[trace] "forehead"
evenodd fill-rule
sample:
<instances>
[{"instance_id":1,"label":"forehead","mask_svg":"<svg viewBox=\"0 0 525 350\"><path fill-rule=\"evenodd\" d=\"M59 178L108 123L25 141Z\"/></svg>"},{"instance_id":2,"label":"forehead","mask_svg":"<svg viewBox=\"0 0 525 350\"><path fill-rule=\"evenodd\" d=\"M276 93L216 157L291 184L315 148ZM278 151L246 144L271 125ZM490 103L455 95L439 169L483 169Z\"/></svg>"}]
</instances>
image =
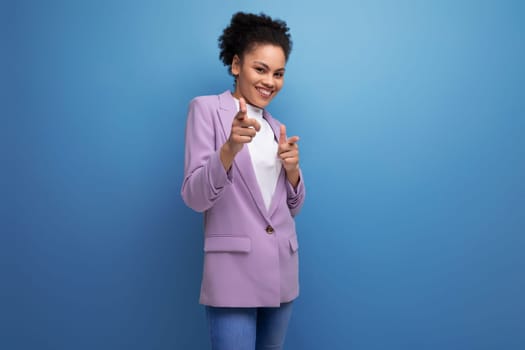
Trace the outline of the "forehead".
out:
<instances>
[{"instance_id":1,"label":"forehead","mask_svg":"<svg viewBox=\"0 0 525 350\"><path fill-rule=\"evenodd\" d=\"M276 69L280 68L284 68L286 61L284 50L279 46L271 44L256 44L251 47L252 48L244 53L243 58L248 62L258 61L259 62L264 63L270 67Z\"/></svg>"}]
</instances>

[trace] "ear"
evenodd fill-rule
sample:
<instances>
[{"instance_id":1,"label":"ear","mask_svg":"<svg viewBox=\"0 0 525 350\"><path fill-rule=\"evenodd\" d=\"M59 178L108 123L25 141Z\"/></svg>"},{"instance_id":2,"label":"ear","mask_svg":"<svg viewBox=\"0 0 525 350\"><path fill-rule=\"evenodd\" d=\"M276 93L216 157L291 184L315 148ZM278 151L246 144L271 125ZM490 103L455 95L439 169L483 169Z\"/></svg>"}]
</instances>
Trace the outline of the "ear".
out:
<instances>
[{"instance_id":1,"label":"ear","mask_svg":"<svg viewBox=\"0 0 525 350\"><path fill-rule=\"evenodd\" d=\"M240 71L241 62L239 56L237 55L235 55L232 60L231 69L231 71L232 75L236 76L239 75Z\"/></svg>"}]
</instances>

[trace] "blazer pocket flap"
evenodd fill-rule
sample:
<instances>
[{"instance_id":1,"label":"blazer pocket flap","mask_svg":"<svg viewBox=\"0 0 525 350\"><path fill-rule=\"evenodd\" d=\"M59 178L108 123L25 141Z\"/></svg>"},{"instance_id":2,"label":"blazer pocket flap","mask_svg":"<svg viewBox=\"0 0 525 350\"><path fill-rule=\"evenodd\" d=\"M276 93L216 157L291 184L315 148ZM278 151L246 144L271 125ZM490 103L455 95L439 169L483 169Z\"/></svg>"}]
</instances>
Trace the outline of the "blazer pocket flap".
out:
<instances>
[{"instance_id":1,"label":"blazer pocket flap","mask_svg":"<svg viewBox=\"0 0 525 350\"><path fill-rule=\"evenodd\" d=\"M294 236L290 238L289 241L291 251L295 253L298 249L298 245L297 236Z\"/></svg>"},{"instance_id":2,"label":"blazer pocket flap","mask_svg":"<svg viewBox=\"0 0 525 350\"><path fill-rule=\"evenodd\" d=\"M247 237L218 236L220 237L209 237L205 238L204 249L205 252L242 252L246 253L251 251L251 238Z\"/></svg>"}]
</instances>

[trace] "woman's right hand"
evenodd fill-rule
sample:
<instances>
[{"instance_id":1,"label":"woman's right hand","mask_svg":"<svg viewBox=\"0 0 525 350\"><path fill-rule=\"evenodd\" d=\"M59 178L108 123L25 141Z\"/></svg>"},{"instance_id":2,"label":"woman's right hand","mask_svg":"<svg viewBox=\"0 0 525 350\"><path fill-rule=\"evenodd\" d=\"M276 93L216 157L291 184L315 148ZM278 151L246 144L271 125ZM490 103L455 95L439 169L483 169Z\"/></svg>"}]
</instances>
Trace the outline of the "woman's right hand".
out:
<instances>
[{"instance_id":1,"label":"woman's right hand","mask_svg":"<svg viewBox=\"0 0 525 350\"><path fill-rule=\"evenodd\" d=\"M221 162L227 172L230 168L236 155L240 152L245 143L251 142L259 130L261 130L261 126L257 120L252 118L248 118L248 114L246 106L246 102L242 96L239 100L239 110L233 119L232 126L228 139L221 148Z\"/></svg>"},{"instance_id":2,"label":"woman's right hand","mask_svg":"<svg viewBox=\"0 0 525 350\"><path fill-rule=\"evenodd\" d=\"M229 138L227 142L229 144L230 148L235 155L243 148L243 144L251 142L253 138L260 129L260 123L255 119L247 117L247 109L245 99L241 97L239 100L239 111L236 115L233 121L231 131Z\"/></svg>"},{"instance_id":3,"label":"woman's right hand","mask_svg":"<svg viewBox=\"0 0 525 350\"><path fill-rule=\"evenodd\" d=\"M253 138L260 129L261 126L257 120L247 116L246 101L241 97L239 100L239 111L233 120L230 135L228 139L221 149L221 160L224 166L225 170L229 170L237 153L241 150L244 144L251 142Z\"/></svg>"}]
</instances>

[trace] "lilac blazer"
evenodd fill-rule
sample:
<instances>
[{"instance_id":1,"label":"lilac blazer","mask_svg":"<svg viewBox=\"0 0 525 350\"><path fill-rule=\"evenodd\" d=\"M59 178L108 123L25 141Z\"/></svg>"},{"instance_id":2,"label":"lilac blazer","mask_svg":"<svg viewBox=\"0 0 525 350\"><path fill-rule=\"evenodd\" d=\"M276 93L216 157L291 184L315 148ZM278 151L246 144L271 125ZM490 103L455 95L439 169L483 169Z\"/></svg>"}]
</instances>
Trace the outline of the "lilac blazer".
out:
<instances>
[{"instance_id":1,"label":"lilac blazer","mask_svg":"<svg viewBox=\"0 0 525 350\"><path fill-rule=\"evenodd\" d=\"M294 217L299 211L304 201L305 193L302 174L295 190L286 178L284 168L280 173L269 211L265 206L255 175L247 146L238 153L230 170L226 172L220 160L220 149L229 136L233 119L237 112L234 100L229 90L219 95L197 97L190 102L185 137L185 174L181 192L184 202L191 208L199 212L204 212L204 265L200 299L200 304L228 307L245 307L276 306L294 299L298 296L298 247ZM278 141L280 124L265 111L263 115L270 125Z\"/></svg>"}]
</instances>

